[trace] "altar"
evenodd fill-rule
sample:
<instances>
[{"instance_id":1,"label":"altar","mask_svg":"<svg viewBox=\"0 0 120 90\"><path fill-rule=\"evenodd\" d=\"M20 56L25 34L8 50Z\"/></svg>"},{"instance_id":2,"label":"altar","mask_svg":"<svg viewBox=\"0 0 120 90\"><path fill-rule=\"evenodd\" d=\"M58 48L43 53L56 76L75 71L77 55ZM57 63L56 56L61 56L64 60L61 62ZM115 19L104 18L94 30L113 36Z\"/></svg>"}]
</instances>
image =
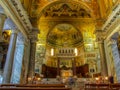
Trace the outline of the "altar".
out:
<instances>
[{"instance_id":1,"label":"altar","mask_svg":"<svg viewBox=\"0 0 120 90\"><path fill-rule=\"evenodd\" d=\"M73 71L71 70L61 70L61 77L68 77L73 76Z\"/></svg>"},{"instance_id":2,"label":"altar","mask_svg":"<svg viewBox=\"0 0 120 90\"><path fill-rule=\"evenodd\" d=\"M58 76L63 77L78 76L78 78L81 74L84 78L87 72L88 74L89 70L87 63L86 65L84 64L80 64L80 59L78 55L77 50L76 48L72 48L64 47L65 48L60 48L56 50L56 53L55 51L53 55L52 53L48 60L48 64L44 64L42 67L42 74L43 74L45 78L56 78Z\"/></svg>"}]
</instances>

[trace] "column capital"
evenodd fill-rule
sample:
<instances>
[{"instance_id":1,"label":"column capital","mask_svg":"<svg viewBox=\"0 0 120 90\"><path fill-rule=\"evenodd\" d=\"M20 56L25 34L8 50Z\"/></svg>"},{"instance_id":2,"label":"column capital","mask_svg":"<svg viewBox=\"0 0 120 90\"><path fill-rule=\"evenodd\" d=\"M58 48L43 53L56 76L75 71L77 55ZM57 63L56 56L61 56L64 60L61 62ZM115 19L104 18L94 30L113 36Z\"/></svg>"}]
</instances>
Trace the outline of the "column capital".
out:
<instances>
[{"instance_id":1,"label":"column capital","mask_svg":"<svg viewBox=\"0 0 120 90\"><path fill-rule=\"evenodd\" d=\"M99 43L103 43L104 40L106 36L105 37L106 33L107 32L100 30L96 30L95 32L96 36L96 39Z\"/></svg>"},{"instance_id":2,"label":"column capital","mask_svg":"<svg viewBox=\"0 0 120 90\"><path fill-rule=\"evenodd\" d=\"M14 28L13 30L12 28L12 35L14 33L18 34L19 31L18 28Z\"/></svg>"},{"instance_id":3,"label":"column capital","mask_svg":"<svg viewBox=\"0 0 120 90\"><path fill-rule=\"evenodd\" d=\"M24 45L27 46L29 45L30 40L25 38L24 41Z\"/></svg>"},{"instance_id":4,"label":"column capital","mask_svg":"<svg viewBox=\"0 0 120 90\"><path fill-rule=\"evenodd\" d=\"M29 38L32 43L33 41L33 43L38 41L38 39L37 35L29 35L29 37L27 38Z\"/></svg>"},{"instance_id":5,"label":"column capital","mask_svg":"<svg viewBox=\"0 0 120 90\"><path fill-rule=\"evenodd\" d=\"M37 28L32 28L32 32L34 33L38 33L36 34L40 33L40 30Z\"/></svg>"},{"instance_id":6,"label":"column capital","mask_svg":"<svg viewBox=\"0 0 120 90\"><path fill-rule=\"evenodd\" d=\"M37 34L39 33L39 29L35 28L33 28L32 31L28 36L28 38L32 41L30 42L34 42L38 41L38 37Z\"/></svg>"}]
</instances>

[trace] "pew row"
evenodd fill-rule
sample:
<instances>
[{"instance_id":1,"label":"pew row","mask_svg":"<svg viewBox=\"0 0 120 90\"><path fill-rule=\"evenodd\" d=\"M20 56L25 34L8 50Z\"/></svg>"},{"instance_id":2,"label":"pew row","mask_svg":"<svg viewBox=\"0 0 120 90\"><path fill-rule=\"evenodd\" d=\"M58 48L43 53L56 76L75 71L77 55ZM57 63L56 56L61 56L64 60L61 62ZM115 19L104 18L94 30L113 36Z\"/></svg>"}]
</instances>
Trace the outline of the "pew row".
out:
<instances>
[{"instance_id":1,"label":"pew row","mask_svg":"<svg viewBox=\"0 0 120 90\"><path fill-rule=\"evenodd\" d=\"M0 87L12 87L10 86L15 87L65 87L65 84L1 84Z\"/></svg>"},{"instance_id":2,"label":"pew row","mask_svg":"<svg viewBox=\"0 0 120 90\"><path fill-rule=\"evenodd\" d=\"M120 83L115 83L117 84L111 84L110 86L111 90L120 90Z\"/></svg>"},{"instance_id":3,"label":"pew row","mask_svg":"<svg viewBox=\"0 0 120 90\"><path fill-rule=\"evenodd\" d=\"M85 90L120 90L120 83L118 84L107 84L103 83L101 84L97 84L93 83L95 84L85 84Z\"/></svg>"},{"instance_id":4,"label":"pew row","mask_svg":"<svg viewBox=\"0 0 120 90\"><path fill-rule=\"evenodd\" d=\"M64 84L1 84L0 86L0 90L71 90L71 88L66 88Z\"/></svg>"},{"instance_id":5,"label":"pew row","mask_svg":"<svg viewBox=\"0 0 120 90\"><path fill-rule=\"evenodd\" d=\"M43 87L45 88L37 87L39 88L31 87L33 88L29 87L0 87L0 90L73 90L70 88L62 88L58 87L58 88L56 87L52 88L54 87L47 88Z\"/></svg>"}]
</instances>

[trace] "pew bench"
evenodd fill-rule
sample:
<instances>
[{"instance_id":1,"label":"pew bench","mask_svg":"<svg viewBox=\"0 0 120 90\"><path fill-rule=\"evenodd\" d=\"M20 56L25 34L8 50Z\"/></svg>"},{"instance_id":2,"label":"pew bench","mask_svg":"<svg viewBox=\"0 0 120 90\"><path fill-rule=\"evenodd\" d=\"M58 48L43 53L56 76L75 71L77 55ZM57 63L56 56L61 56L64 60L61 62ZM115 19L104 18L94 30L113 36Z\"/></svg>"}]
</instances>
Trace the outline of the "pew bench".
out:
<instances>
[{"instance_id":1,"label":"pew bench","mask_svg":"<svg viewBox=\"0 0 120 90\"><path fill-rule=\"evenodd\" d=\"M52 88L54 87L47 88L43 87L45 88L37 87L39 88L31 87L33 88L29 87L0 87L0 90L71 90L71 88L62 88L58 87L58 88L56 87Z\"/></svg>"},{"instance_id":2,"label":"pew bench","mask_svg":"<svg viewBox=\"0 0 120 90\"><path fill-rule=\"evenodd\" d=\"M110 84L110 88L112 89L109 90L120 90L120 83L115 83L117 84Z\"/></svg>"},{"instance_id":3,"label":"pew bench","mask_svg":"<svg viewBox=\"0 0 120 90\"><path fill-rule=\"evenodd\" d=\"M16 87L65 87L65 85L63 84L27 84L23 85L16 85Z\"/></svg>"},{"instance_id":4,"label":"pew bench","mask_svg":"<svg viewBox=\"0 0 120 90\"><path fill-rule=\"evenodd\" d=\"M85 90L110 90L110 85L108 84L85 84Z\"/></svg>"},{"instance_id":5,"label":"pew bench","mask_svg":"<svg viewBox=\"0 0 120 90\"><path fill-rule=\"evenodd\" d=\"M65 84L1 84L0 87L65 87Z\"/></svg>"},{"instance_id":6,"label":"pew bench","mask_svg":"<svg viewBox=\"0 0 120 90\"><path fill-rule=\"evenodd\" d=\"M71 88L65 88L65 85L63 84L1 84L0 86L0 90L71 90Z\"/></svg>"}]
</instances>

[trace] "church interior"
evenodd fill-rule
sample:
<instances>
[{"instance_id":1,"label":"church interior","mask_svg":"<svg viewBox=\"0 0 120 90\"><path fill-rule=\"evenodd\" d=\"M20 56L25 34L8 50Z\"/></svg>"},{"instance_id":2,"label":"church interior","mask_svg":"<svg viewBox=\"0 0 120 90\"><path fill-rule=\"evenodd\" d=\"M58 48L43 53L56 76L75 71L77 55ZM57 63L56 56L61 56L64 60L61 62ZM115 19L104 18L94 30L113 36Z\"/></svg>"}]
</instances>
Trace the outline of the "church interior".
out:
<instances>
[{"instance_id":1,"label":"church interior","mask_svg":"<svg viewBox=\"0 0 120 90\"><path fill-rule=\"evenodd\" d=\"M75 86L72 83L72 87L77 87L80 90L84 90L79 87L87 88L85 86L89 83L95 83L99 84L104 83L110 86L113 82L118 84L119 90L120 88L120 71L120 24L119 26L120 20L120 0L0 0L0 90L7 90L1 86L4 85L16 85L31 84L28 86L34 85L33 87L38 87L35 85L45 84L52 84L51 86L56 83L60 84L64 84L68 88L60 89L59 87L56 89L51 89L54 90L71 90L70 86L71 84L69 81L70 77L74 82ZM95 90L97 89L92 89L88 88L87 90ZM49 88L43 90L51 90ZM101 90L106 90L104 89L98 89ZM79 83L82 82L82 85Z\"/></svg>"}]
</instances>

